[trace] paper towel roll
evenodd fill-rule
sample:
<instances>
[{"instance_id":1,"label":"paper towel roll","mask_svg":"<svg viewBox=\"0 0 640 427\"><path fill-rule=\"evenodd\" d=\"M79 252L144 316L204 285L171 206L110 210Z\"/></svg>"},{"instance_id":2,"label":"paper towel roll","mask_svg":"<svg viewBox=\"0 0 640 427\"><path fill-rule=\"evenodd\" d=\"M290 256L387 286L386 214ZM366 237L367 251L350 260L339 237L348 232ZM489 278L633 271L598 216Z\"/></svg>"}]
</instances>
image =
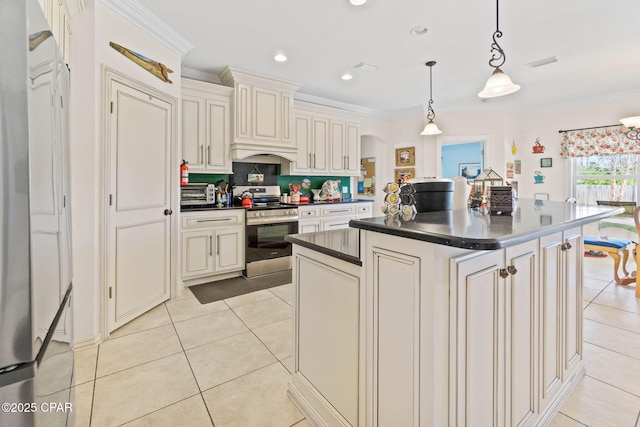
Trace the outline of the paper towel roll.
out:
<instances>
[{"instance_id":1,"label":"paper towel roll","mask_svg":"<svg viewBox=\"0 0 640 427\"><path fill-rule=\"evenodd\" d=\"M471 189L470 185L465 177L457 177L453 179L454 183L454 188L452 205L452 209L466 209L468 206L468 200L470 193Z\"/></svg>"}]
</instances>

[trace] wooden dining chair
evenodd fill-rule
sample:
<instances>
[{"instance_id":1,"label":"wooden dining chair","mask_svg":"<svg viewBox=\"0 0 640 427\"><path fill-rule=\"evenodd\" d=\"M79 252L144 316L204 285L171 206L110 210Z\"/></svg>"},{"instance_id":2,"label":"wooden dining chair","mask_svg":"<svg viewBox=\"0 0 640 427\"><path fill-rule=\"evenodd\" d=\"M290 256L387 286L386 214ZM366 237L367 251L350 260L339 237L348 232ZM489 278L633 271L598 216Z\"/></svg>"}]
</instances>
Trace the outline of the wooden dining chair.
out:
<instances>
[{"instance_id":1,"label":"wooden dining chair","mask_svg":"<svg viewBox=\"0 0 640 427\"><path fill-rule=\"evenodd\" d=\"M596 236L585 235L583 238L584 251L592 251L606 253L614 260L614 279L617 284L623 284L624 280L629 278L629 274L626 268L626 266L629 256L628 246L632 243L631 240L610 238L600 238ZM624 275L621 279L618 273L621 262L622 260L622 268ZM571 197L565 200L568 203L576 203L576 199ZM636 218L636 225L638 224Z\"/></svg>"},{"instance_id":2,"label":"wooden dining chair","mask_svg":"<svg viewBox=\"0 0 640 427\"><path fill-rule=\"evenodd\" d=\"M622 279L620 285L627 285L633 283L635 283L636 288L635 293L636 298L640 298L640 278L639 274L640 266L640 206L635 208L633 215L636 228L639 237L638 238L633 251L633 256L636 263L636 271L631 274L630 277Z\"/></svg>"}]
</instances>

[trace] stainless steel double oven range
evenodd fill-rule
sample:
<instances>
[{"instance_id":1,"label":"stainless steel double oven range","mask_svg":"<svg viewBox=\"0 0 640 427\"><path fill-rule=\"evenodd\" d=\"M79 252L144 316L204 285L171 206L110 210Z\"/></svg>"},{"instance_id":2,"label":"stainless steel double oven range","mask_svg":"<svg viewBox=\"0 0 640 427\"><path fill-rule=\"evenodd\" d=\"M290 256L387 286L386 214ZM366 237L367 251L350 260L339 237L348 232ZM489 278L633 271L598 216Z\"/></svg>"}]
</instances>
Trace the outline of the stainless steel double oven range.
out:
<instances>
[{"instance_id":1,"label":"stainless steel double oven range","mask_svg":"<svg viewBox=\"0 0 640 427\"><path fill-rule=\"evenodd\" d=\"M252 195L252 207L247 209L246 216L246 245L245 250L246 268L243 275L250 277L292 269L292 244L284 240L287 234L294 234L298 232L298 211L295 205L280 204L280 186L236 186L233 193L238 196L249 191Z\"/></svg>"}]
</instances>

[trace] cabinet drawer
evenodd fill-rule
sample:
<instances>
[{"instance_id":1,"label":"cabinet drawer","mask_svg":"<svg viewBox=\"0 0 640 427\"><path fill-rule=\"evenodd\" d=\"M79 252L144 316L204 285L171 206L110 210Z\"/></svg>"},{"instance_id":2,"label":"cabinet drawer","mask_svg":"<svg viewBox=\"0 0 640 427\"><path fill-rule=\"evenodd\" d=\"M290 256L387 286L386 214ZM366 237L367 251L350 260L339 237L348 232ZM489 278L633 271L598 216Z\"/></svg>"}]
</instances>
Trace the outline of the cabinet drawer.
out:
<instances>
[{"instance_id":1,"label":"cabinet drawer","mask_svg":"<svg viewBox=\"0 0 640 427\"><path fill-rule=\"evenodd\" d=\"M320 216L320 210L318 207L310 208L304 207L306 208L299 207L298 210L298 215L301 220L309 218L316 218Z\"/></svg>"},{"instance_id":2,"label":"cabinet drawer","mask_svg":"<svg viewBox=\"0 0 640 427\"><path fill-rule=\"evenodd\" d=\"M182 229L206 228L225 227L244 224L245 211L241 209L233 209L235 210L211 211L183 214L182 219Z\"/></svg>"},{"instance_id":3,"label":"cabinet drawer","mask_svg":"<svg viewBox=\"0 0 640 427\"><path fill-rule=\"evenodd\" d=\"M372 203L360 203L362 204L355 205L356 214L359 215L368 214L372 212Z\"/></svg>"},{"instance_id":4,"label":"cabinet drawer","mask_svg":"<svg viewBox=\"0 0 640 427\"><path fill-rule=\"evenodd\" d=\"M347 216L355 214L355 206L351 204L335 204L337 205L322 207L321 210L321 214L323 217L330 216Z\"/></svg>"}]
</instances>

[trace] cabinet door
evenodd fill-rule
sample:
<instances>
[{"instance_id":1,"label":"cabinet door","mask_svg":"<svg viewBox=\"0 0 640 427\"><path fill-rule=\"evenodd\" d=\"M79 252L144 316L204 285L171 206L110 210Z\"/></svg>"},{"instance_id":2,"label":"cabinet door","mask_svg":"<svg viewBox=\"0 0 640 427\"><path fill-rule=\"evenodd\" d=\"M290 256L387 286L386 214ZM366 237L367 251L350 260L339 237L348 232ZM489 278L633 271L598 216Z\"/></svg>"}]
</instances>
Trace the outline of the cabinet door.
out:
<instances>
[{"instance_id":1,"label":"cabinet door","mask_svg":"<svg viewBox=\"0 0 640 427\"><path fill-rule=\"evenodd\" d=\"M563 330L562 314L563 274L562 270L563 258L563 252L561 248L563 243L561 232L541 237L540 242L540 340L540 388L539 392L542 412L558 392L562 383L562 373L563 369L561 354Z\"/></svg>"},{"instance_id":2,"label":"cabinet door","mask_svg":"<svg viewBox=\"0 0 640 427\"><path fill-rule=\"evenodd\" d=\"M313 144L312 157L312 167L315 172L328 172L329 125L329 121L326 119L318 117L313 117L312 122L312 140Z\"/></svg>"},{"instance_id":3,"label":"cabinet door","mask_svg":"<svg viewBox=\"0 0 640 427\"><path fill-rule=\"evenodd\" d=\"M214 268L215 272L220 272L233 270L237 270L243 268L244 260L244 235L242 227L231 227L229 228L216 230L214 234L215 238L215 264Z\"/></svg>"},{"instance_id":4,"label":"cabinet door","mask_svg":"<svg viewBox=\"0 0 640 427\"><path fill-rule=\"evenodd\" d=\"M321 231L321 224L319 219L315 219L317 220L309 220L299 221L298 225L299 229L298 232L301 233L309 233L314 232Z\"/></svg>"},{"instance_id":5,"label":"cabinet door","mask_svg":"<svg viewBox=\"0 0 640 427\"><path fill-rule=\"evenodd\" d=\"M205 171L205 102L204 98L196 97L182 94L182 158L187 161L191 171Z\"/></svg>"},{"instance_id":6,"label":"cabinet door","mask_svg":"<svg viewBox=\"0 0 640 427\"><path fill-rule=\"evenodd\" d=\"M563 255L563 263L564 305L563 309L564 315L564 371L563 382L575 370L583 359L582 344L582 318L583 314L582 303L582 266L583 256L581 232L580 227L563 232L563 244L561 248Z\"/></svg>"},{"instance_id":7,"label":"cabinet door","mask_svg":"<svg viewBox=\"0 0 640 427\"><path fill-rule=\"evenodd\" d=\"M235 94L234 98L235 100L234 121L235 125L234 132L234 140L250 139L253 136L251 131L252 127L251 90L251 86L246 84L238 83L235 87Z\"/></svg>"},{"instance_id":8,"label":"cabinet door","mask_svg":"<svg viewBox=\"0 0 640 427\"><path fill-rule=\"evenodd\" d=\"M207 171L224 173L232 170L229 152L230 140L230 107L228 101L214 100L206 100L206 107L207 114L206 119L206 149L205 153L206 159L206 163L205 167Z\"/></svg>"},{"instance_id":9,"label":"cabinet door","mask_svg":"<svg viewBox=\"0 0 640 427\"><path fill-rule=\"evenodd\" d=\"M500 278L499 271L504 265L504 251L500 250L461 260L456 259L452 260L451 307L450 376L451 426L470 426L487 427L501 425L501 395L504 391L504 356L500 349L504 346L503 339L504 312L500 308L502 304L504 280Z\"/></svg>"},{"instance_id":10,"label":"cabinet door","mask_svg":"<svg viewBox=\"0 0 640 427\"><path fill-rule=\"evenodd\" d=\"M294 119L297 149L296 160L292 166L292 172L297 173L305 173L311 171L312 167L313 155L312 148L312 141L311 128L312 130L311 116L297 114Z\"/></svg>"},{"instance_id":11,"label":"cabinet door","mask_svg":"<svg viewBox=\"0 0 640 427\"><path fill-rule=\"evenodd\" d=\"M346 172L350 175L360 175L360 144L359 125L355 123L346 123L345 144L345 150L344 150L346 157Z\"/></svg>"},{"instance_id":12,"label":"cabinet door","mask_svg":"<svg viewBox=\"0 0 640 427\"><path fill-rule=\"evenodd\" d=\"M536 418L537 398L537 320L538 270L537 249L538 241L533 241L524 244L512 247L506 249L506 267L510 272L506 279L505 296L505 326L506 364L505 368L506 388L505 393L506 403L505 426L522 426L532 425Z\"/></svg>"},{"instance_id":13,"label":"cabinet door","mask_svg":"<svg viewBox=\"0 0 640 427\"><path fill-rule=\"evenodd\" d=\"M182 275L183 279L197 277L212 274L214 270L213 261L213 232L209 230L203 230L199 231L182 232Z\"/></svg>"},{"instance_id":14,"label":"cabinet door","mask_svg":"<svg viewBox=\"0 0 640 427\"><path fill-rule=\"evenodd\" d=\"M335 173L343 173L346 169L346 155L344 150L345 142L345 133L346 123L341 121L331 120L330 127L331 132L330 135L330 172Z\"/></svg>"}]
</instances>

